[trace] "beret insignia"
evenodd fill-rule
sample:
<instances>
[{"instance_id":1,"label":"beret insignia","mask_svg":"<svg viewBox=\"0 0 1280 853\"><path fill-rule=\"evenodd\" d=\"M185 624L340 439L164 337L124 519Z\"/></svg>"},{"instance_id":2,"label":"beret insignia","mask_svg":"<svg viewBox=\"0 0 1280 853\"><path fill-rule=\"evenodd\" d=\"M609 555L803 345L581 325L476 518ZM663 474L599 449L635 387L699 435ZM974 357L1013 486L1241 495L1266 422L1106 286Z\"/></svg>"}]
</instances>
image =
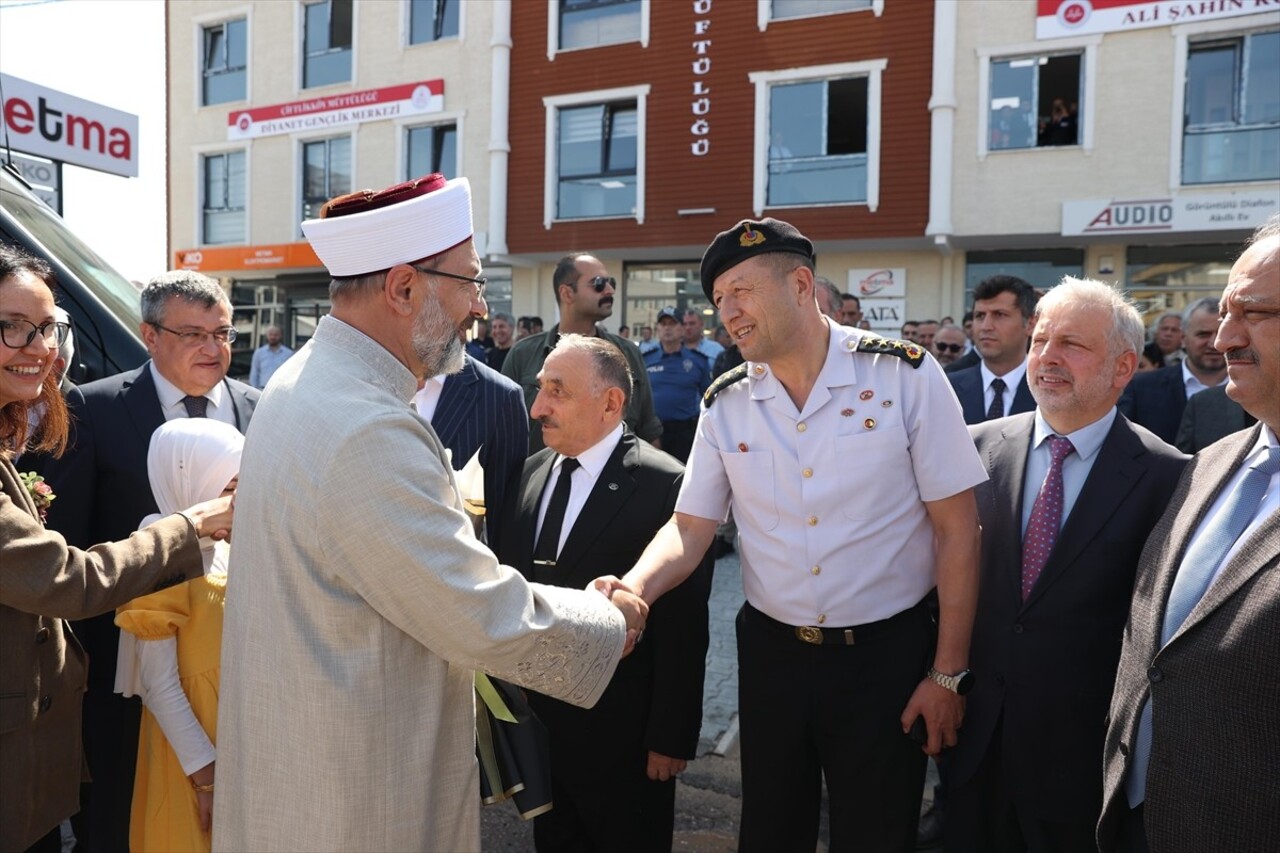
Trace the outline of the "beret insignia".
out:
<instances>
[{"instance_id":1,"label":"beret insignia","mask_svg":"<svg viewBox=\"0 0 1280 853\"><path fill-rule=\"evenodd\" d=\"M751 247L765 242L765 235L757 230L753 230L750 223L746 223L743 227L743 231L739 238L739 242L742 247Z\"/></svg>"},{"instance_id":2,"label":"beret insignia","mask_svg":"<svg viewBox=\"0 0 1280 853\"><path fill-rule=\"evenodd\" d=\"M747 377L748 371L745 362L725 372L715 379L704 394L703 401L705 408L709 409L718 393L727 387Z\"/></svg>"},{"instance_id":3,"label":"beret insignia","mask_svg":"<svg viewBox=\"0 0 1280 853\"><path fill-rule=\"evenodd\" d=\"M866 336L861 338L856 348L858 352L893 355L906 361L913 369L919 367L924 361L925 352L923 348L915 344L900 340L883 338L874 336Z\"/></svg>"}]
</instances>

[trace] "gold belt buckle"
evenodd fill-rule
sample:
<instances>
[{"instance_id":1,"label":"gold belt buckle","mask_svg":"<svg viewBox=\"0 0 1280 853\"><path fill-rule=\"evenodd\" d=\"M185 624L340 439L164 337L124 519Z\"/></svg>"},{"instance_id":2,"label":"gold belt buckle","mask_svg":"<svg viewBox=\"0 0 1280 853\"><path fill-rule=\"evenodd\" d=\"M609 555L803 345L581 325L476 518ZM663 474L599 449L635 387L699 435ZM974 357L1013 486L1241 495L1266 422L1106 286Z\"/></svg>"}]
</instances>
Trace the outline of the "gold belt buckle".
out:
<instances>
[{"instance_id":1,"label":"gold belt buckle","mask_svg":"<svg viewBox=\"0 0 1280 853\"><path fill-rule=\"evenodd\" d=\"M799 626L794 629L797 636L802 641L813 644L822 644L823 640L822 629L812 626Z\"/></svg>"}]
</instances>

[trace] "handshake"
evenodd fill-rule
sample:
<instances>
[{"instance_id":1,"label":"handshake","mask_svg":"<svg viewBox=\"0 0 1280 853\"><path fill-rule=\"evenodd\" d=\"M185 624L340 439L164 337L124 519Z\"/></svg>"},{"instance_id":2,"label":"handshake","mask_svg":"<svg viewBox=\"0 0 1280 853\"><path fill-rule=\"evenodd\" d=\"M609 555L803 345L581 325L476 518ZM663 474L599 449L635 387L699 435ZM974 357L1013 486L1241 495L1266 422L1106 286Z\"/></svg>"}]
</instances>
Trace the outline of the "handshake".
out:
<instances>
[{"instance_id":1,"label":"handshake","mask_svg":"<svg viewBox=\"0 0 1280 853\"><path fill-rule=\"evenodd\" d=\"M631 587L615 576L609 575L595 579L589 588L598 591L607 598L621 611L626 623L626 639L623 651L623 657L628 656L642 639L649 609L648 605Z\"/></svg>"}]
</instances>

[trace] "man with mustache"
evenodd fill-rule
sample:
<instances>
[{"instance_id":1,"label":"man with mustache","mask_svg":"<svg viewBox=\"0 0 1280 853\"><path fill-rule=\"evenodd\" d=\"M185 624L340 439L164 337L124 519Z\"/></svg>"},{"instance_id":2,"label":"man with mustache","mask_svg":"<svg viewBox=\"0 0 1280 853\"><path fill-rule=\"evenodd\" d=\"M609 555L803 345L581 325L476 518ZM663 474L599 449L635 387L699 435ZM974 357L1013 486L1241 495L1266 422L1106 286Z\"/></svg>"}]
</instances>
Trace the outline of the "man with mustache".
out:
<instances>
[{"instance_id":1,"label":"man with mustache","mask_svg":"<svg viewBox=\"0 0 1280 853\"><path fill-rule=\"evenodd\" d=\"M622 351L635 378L635 389L629 401L624 419L629 429L639 437L658 446L663 427L655 414L651 387L640 351L624 339L605 330L601 322L612 314L617 282L600 260L588 253L573 253L560 259L553 273L552 282L561 318L549 331L529 334L514 345L502 367L502 373L523 387L526 409L531 408L538 392L538 374L562 333L579 334L609 340ZM530 423L529 454L535 453L543 447L540 424L536 420Z\"/></svg>"},{"instance_id":2,"label":"man with mustache","mask_svg":"<svg viewBox=\"0 0 1280 853\"><path fill-rule=\"evenodd\" d=\"M590 707L602 694L631 634L642 629L647 610L634 598L531 584L477 542L437 434L409 405L419 380L458 371L464 363L459 330L472 314L483 312L481 265L473 243L469 183L436 174L378 192L363 191L331 201L302 230L331 275L332 313L321 320L308 344L277 372L244 452L237 498L238 514L252 523L237 527L231 563L240 568L226 598L213 846L217 850L479 850L479 779L475 755L475 669L576 704Z\"/></svg>"},{"instance_id":3,"label":"man with mustache","mask_svg":"<svg viewBox=\"0 0 1280 853\"><path fill-rule=\"evenodd\" d=\"M1232 268L1219 307L1220 323L1213 346L1226 357L1228 375L1227 394L1261 422L1205 448L1188 464L1165 512L1149 538L1140 562L1110 712L1104 755L1104 806L1096 838L1102 851L1191 850L1271 851L1280 849L1280 809L1276 808L1276 768L1280 766L1280 677L1280 595L1276 594L1280 571L1280 401L1280 215L1270 217Z\"/></svg>"},{"instance_id":4,"label":"man with mustache","mask_svg":"<svg viewBox=\"0 0 1280 853\"><path fill-rule=\"evenodd\" d=\"M1227 365L1223 354L1214 347L1214 340L1219 324L1217 299L1205 296L1187 307L1182 324L1186 356L1183 362L1137 376L1120 400L1120 409L1129 419L1146 427L1169 443L1175 442L1188 399L1206 389L1227 383Z\"/></svg>"},{"instance_id":5,"label":"man with mustache","mask_svg":"<svg viewBox=\"0 0 1280 853\"><path fill-rule=\"evenodd\" d=\"M1116 412L1116 400L1133 375L1143 340L1142 318L1120 293L1103 283L1067 277L1037 304L1027 375L1036 410L969 427L991 479L976 490L983 531L978 605L970 654L971 666L983 675L968 696L964 729L948 764L946 843L948 853L1027 850L1037 853L1090 849L1101 804L1101 781L1096 767L1105 732L1104 719L1114 679L1133 580L1143 542L1165 508L1187 458Z\"/></svg>"}]
</instances>

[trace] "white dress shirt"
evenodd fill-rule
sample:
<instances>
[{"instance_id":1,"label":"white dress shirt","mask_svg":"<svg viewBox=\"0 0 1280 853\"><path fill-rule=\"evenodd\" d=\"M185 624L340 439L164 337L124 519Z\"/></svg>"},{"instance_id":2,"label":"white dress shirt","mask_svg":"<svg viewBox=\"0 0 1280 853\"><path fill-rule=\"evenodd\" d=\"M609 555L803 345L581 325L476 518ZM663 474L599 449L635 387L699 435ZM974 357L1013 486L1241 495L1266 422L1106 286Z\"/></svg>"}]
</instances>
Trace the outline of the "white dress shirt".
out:
<instances>
[{"instance_id":1,"label":"white dress shirt","mask_svg":"<svg viewBox=\"0 0 1280 853\"><path fill-rule=\"evenodd\" d=\"M576 457L580 465L571 475L571 489L556 549L557 558L602 470L622 437L623 427L619 424L599 442ZM540 500L536 535L534 541L538 541L551 497L559 478L564 457L559 455L553 466Z\"/></svg>"},{"instance_id":2,"label":"white dress shirt","mask_svg":"<svg viewBox=\"0 0 1280 853\"><path fill-rule=\"evenodd\" d=\"M163 376L152 361L149 367L156 389L162 412L166 421L175 419L189 417L183 400L187 395ZM207 401L206 417L236 426L236 418L233 406L226 391L224 383L220 381L204 395Z\"/></svg>"},{"instance_id":3,"label":"white dress shirt","mask_svg":"<svg viewBox=\"0 0 1280 853\"><path fill-rule=\"evenodd\" d=\"M1036 410L1032 444L1024 476L1021 527L1024 538L1036 498L1041 490L1050 467L1050 453L1047 439L1053 435L1061 435L1071 441L1074 451L1063 459L1063 505L1059 531L1068 519L1105 439L1111 429L1118 410L1113 406L1104 416L1093 423L1067 434L1056 433L1043 417L1040 411Z\"/></svg>"},{"instance_id":4,"label":"white dress shirt","mask_svg":"<svg viewBox=\"0 0 1280 853\"><path fill-rule=\"evenodd\" d=\"M1007 416L1011 413L1013 402L1018 387L1027 370L1027 362L1025 358L1020 364L1004 374L999 376L990 370L985 361L980 362L980 369L983 381L984 402L983 407L984 413L990 411L995 393L991 386L994 379L999 378L1003 380L1006 386L1003 395L1003 412Z\"/></svg>"},{"instance_id":5,"label":"white dress shirt","mask_svg":"<svg viewBox=\"0 0 1280 853\"><path fill-rule=\"evenodd\" d=\"M441 396L445 375L437 375L427 379L422 388L417 391L413 398L413 405L420 416L429 422L433 419L433 415Z\"/></svg>"},{"instance_id":6,"label":"white dress shirt","mask_svg":"<svg viewBox=\"0 0 1280 853\"><path fill-rule=\"evenodd\" d=\"M1190 371L1185 360L1181 362L1182 376L1187 400L1197 393L1227 382L1227 377L1224 375L1221 381L1214 386L1207 385L1202 382Z\"/></svg>"}]
</instances>

